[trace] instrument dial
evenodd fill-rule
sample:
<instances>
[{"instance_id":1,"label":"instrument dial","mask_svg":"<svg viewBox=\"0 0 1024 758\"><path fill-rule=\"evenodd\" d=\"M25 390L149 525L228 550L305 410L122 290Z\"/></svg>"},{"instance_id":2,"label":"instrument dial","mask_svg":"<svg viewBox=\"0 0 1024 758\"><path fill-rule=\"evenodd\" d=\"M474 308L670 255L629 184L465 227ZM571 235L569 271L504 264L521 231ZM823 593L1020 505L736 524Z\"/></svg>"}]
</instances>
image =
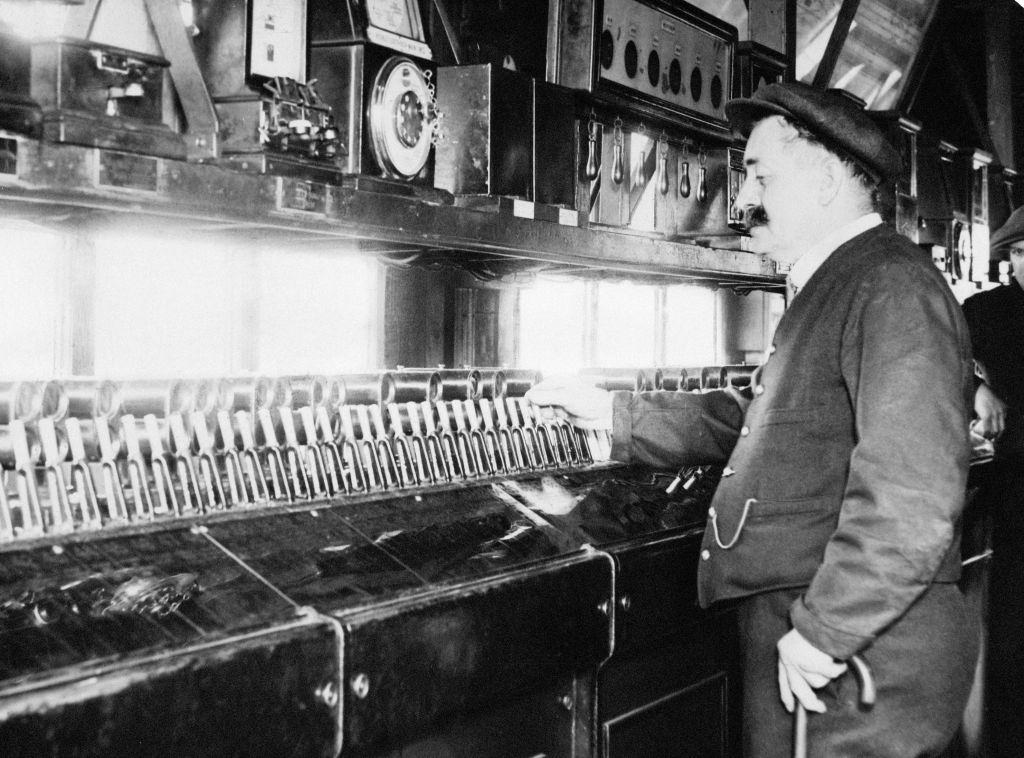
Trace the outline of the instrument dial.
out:
<instances>
[{"instance_id":1,"label":"instrument dial","mask_svg":"<svg viewBox=\"0 0 1024 758\"><path fill-rule=\"evenodd\" d=\"M718 74L714 74L711 82L710 93L712 107L717 110L721 106L723 95L723 84L721 78Z\"/></svg>"},{"instance_id":2,"label":"instrument dial","mask_svg":"<svg viewBox=\"0 0 1024 758\"><path fill-rule=\"evenodd\" d=\"M674 58L669 65L669 88L673 95L679 95L682 85L682 71L680 62L678 58Z\"/></svg>"},{"instance_id":3,"label":"instrument dial","mask_svg":"<svg viewBox=\"0 0 1024 758\"><path fill-rule=\"evenodd\" d=\"M424 73L413 61L402 56L393 56L382 66L375 79L368 111L372 151L384 174L394 178L406 180L414 178L426 165L432 145L434 126L433 93Z\"/></svg>"},{"instance_id":4,"label":"instrument dial","mask_svg":"<svg viewBox=\"0 0 1024 758\"><path fill-rule=\"evenodd\" d=\"M624 65L627 76L631 79L635 77L638 69L638 50L634 40L629 40L626 45L624 52Z\"/></svg>"},{"instance_id":5,"label":"instrument dial","mask_svg":"<svg viewBox=\"0 0 1024 758\"><path fill-rule=\"evenodd\" d=\"M406 90L400 98L396 106L396 126L399 138L406 147L415 147L421 140L425 120L423 105L416 92L412 90Z\"/></svg>"},{"instance_id":6,"label":"instrument dial","mask_svg":"<svg viewBox=\"0 0 1024 758\"><path fill-rule=\"evenodd\" d=\"M658 53L656 50L652 50L649 54L647 64L647 69L648 81L652 87L657 87L660 79L660 58Z\"/></svg>"}]
</instances>

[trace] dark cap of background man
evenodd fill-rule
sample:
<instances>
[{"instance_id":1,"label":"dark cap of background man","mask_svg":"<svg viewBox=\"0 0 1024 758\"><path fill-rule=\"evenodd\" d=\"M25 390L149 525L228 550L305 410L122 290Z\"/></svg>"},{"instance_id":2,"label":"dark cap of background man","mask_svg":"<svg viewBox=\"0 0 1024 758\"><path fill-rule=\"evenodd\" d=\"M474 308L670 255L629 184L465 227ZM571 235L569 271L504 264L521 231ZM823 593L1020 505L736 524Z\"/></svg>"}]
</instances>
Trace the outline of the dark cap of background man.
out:
<instances>
[{"instance_id":1,"label":"dark cap of background man","mask_svg":"<svg viewBox=\"0 0 1024 758\"><path fill-rule=\"evenodd\" d=\"M752 97L734 99L727 102L725 108L733 129L746 138L756 122L772 114L781 115L804 126L829 149L857 164L878 183L894 177L900 172L901 160L899 154L863 109L850 99L831 91L825 90L800 82L763 85Z\"/></svg>"},{"instance_id":2,"label":"dark cap of background man","mask_svg":"<svg viewBox=\"0 0 1024 758\"><path fill-rule=\"evenodd\" d=\"M993 233L990 239L990 249L996 252L999 248L1011 245L1024 239L1024 205L1014 211L1009 218L997 231Z\"/></svg>"}]
</instances>

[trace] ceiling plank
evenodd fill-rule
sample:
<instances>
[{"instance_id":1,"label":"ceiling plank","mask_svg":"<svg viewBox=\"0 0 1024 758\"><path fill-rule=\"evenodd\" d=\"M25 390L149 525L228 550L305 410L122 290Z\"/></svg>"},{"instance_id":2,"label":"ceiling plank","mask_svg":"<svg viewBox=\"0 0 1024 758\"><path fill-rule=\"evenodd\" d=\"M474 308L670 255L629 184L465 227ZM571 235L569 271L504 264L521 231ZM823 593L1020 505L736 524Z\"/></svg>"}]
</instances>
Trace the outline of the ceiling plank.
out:
<instances>
[{"instance_id":1,"label":"ceiling plank","mask_svg":"<svg viewBox=\"0 0 1024 758\"><path fill-rule=\"evenodd\" d=\"M826 89L831 79L861 0L843 0L827 46L816 72L813 82L814 86Z\"/></svg>"}]
</instances>

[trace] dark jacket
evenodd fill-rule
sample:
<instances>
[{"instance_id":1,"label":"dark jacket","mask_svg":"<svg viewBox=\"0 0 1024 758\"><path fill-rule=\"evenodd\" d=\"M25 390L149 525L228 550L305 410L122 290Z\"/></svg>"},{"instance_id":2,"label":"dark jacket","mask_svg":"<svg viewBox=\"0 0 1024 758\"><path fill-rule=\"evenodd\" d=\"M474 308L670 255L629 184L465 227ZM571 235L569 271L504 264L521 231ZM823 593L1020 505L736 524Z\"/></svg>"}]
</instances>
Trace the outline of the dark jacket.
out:
<instances>
[{"instance_id":1,"label":"dark jacket","mask_svg":"<svg viewBox=\"0 0 1024 758\"><path fill-rule=\"evenodd\" d=\"M1024 457L1024 289L1013 279L1008 286L1002 286L970 297L964 303L963 309L969 326L975 358L984 366L990 386L994 393L1008 405L1006 429L997 441L996 450L1000 457L1018 460Z\"/></svg>"},{"instance_id":2,"label":"dark jacket","mask_svg":"<svg viewBox=\"0 0 1024 758\"><path fill-rule=\"evenodd\" d=\"M865 646L904 612L933 581L953 582L959 577L958 519L963 505L968 463L968 410L973 389L968 331L958 304L938 271L916 246L883 225L861 234L839 247L813 275L780 321L737 438L728 432L740 411L721 396L660 393L615 396L613 457L664 466L729 459L709 513L698 579L702 605L778 588L808 586L803 598L790 612L795 627L817 647L843 660Z\"/></svg>"}]
</instances>

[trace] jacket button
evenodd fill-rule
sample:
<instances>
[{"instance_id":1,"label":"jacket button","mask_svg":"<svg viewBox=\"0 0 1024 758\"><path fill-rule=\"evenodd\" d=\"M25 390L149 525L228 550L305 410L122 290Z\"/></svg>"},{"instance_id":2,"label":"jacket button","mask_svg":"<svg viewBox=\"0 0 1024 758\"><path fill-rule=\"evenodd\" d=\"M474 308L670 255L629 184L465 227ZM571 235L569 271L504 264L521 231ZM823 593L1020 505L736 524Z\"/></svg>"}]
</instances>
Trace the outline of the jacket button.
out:
<instances>
[{"instance_id":1,"label":"jacket button","mask_svg":"<svg viewBox=\"0 0 1024 758\"><path fill-rule=\"evenodd\" d=\"M705 561L709 560L709 559L711 555L709 550L707 549L703 549L705 550L702 550L700 555L701 559Z\"/></svg>"},{"instance_id":2,"label":"jacket button","mask_svg":"<svg viewBox=\"0 0 1024 758\"><path fill-rule=\"evenodd\" d=\"M777 349L776 345L772 344L768 350L768 354L771 355L775 353Z\"/></svg>"},{"instance_id":3,"label":"jacket button","mask_svg":"<svg viewBox=\"0 0 1024 758\"><path fill-rule=\"evenodd\" d=\"M759 395L763 394L765 390L765 386L758 384L754 389L754 393L755 395Z\"/></svg>"},{"instance_id":4,"label":"jacket button","mask_svg":"<svg viewBox=\"0 0 1024 758\"><path fill-rule=\"evenodd\" d=\"M742 427L740 431L740 435L744 437L748 436L750 433L750 428L746 425Z\"/></svg>"},{"instance_id":5,"label":"jacket button","mask_svg":"<svg viewBox=\"0 0 1024 758\"><path fill-rule=\"evenodd\" d=\"M726 466L723 470L721 475L723 478L731 476L735 474L735 470L730 467Z\"/></svg>"}]
</instances>

